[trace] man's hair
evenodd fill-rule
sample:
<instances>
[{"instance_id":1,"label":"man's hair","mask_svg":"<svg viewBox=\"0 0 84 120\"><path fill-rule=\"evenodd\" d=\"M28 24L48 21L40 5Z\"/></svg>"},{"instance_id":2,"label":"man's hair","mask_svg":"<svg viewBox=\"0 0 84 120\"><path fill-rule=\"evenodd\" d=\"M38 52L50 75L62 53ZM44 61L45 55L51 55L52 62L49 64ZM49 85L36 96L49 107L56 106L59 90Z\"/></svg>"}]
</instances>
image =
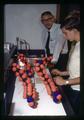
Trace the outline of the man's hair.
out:
<instances>
[{"instance_id":1,"label":"man's hair","mask_svg":"<svg viewBox=\"0 0 84 120\"><path fill-rule=\"evenodd\" d=\"M42 13L41 16L42 17L45 15L49 15L53 16L53 15L50 11L46 11Z\"/></svg>"},{"instance_id":2,"label":"man's hair","mask_svg":"<svg viewBox=\"0 0 84 120\"><path fill-rule=\"evenodd\" d=\"M75 10L71 12L70 13L66 18L65 18L63 22L62 22L60 27L63 28L63 27L68 30L77 29L79 32L80 30L80 12Z\"/></svg>"}]
</instances>

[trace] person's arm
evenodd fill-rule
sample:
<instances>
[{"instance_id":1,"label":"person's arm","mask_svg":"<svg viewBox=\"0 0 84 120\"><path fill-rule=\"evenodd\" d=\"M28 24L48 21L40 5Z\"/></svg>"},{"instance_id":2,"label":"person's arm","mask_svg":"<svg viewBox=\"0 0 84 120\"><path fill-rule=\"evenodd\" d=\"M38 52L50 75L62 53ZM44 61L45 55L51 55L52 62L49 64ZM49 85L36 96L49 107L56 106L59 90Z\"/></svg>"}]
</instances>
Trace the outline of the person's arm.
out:
<instances>
[{"instance_id":1,"label":"person's arm","mask_svg":"<svg viewBox=\"0 0 84 120\"><path fill-rule=\"evenodd\" d=\"M56 75L62 76L66 76L70 74L69 73L68 71L61 71L57 69L53 69L51 72L51 74Z\"/></svg>"},{"instance_id":2,"label":"person's arm","mask_svg":"<svg viewBox=\"0 0 84 120\"><path fill-rule=\"evenodd\" d=\"M56 39L58 40L56 40L53 54L53 58L51 62L53 63L57 63L57 62L59 58L59 56L63 48L65 41L64 37L61 30L59 30L61 29L57 30Z\"/></svg>"},{"instance_id":3,"label":"person's arm","mask_svg":"<svg viewBox=\"0 0 84 120\"><path fill-rule=\"evenodd\" d=\"M80 84L80 77L79 77L72 79L66 80L59 76L57 77L55 77L54 80L56 84L61 86L64 85L75 85Z\"/></svg>"},{"instance_id":4,"label":"person's arm","mask_svg":"<svg viewBox=\"0 0 84 120\"><path fill-rule=\"evenodd\" d=\"M61 74L61 76L69 76L69 72L67 71L62 71Z\"/></svg>"},{"instance_id":5,"label":"person's arm","mask_svg":"<svg viewBox=\"0 0 84 120\"><path fill-rule=\"evenodd\" d=\"M80 83L80 77L76 77L78 78L70 79L69 80L69 85L75 85Z\"/></svg>"}]
</instances>

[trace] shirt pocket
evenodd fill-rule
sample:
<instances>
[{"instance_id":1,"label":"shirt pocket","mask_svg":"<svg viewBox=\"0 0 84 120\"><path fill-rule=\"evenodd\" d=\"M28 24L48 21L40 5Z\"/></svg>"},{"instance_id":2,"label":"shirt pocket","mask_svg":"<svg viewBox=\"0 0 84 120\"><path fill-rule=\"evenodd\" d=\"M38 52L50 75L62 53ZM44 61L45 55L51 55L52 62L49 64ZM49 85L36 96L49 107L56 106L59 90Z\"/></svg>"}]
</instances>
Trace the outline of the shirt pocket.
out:
<instances>
[{"instance_id":1,"label":"shirt pocket","mask_svg":"<svg viewBox=\"0 0 84 120\"><path fill-rule=\"evenodd\" d=\"M50 43L50 47L54 47L56 43L54 42L56 42L54 38L53 41L51 38Z\"/></svg>"}]
</instances>

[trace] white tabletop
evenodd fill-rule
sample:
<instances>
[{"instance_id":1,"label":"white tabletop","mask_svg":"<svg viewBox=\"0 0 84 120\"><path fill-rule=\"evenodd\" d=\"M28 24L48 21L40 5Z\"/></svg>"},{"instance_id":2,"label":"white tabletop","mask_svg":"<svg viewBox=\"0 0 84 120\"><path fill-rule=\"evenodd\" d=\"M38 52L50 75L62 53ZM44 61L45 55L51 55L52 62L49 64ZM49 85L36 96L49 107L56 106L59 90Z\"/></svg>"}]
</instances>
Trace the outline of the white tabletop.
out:
<instances>
[{"instance_id":1,"label":"white tabletop","mask_svg":"<svg viewBox=\"0 0 84 120\"><path fill-rule=\"evenodd\" d=\"M22 82L21 82L17 79L16 78L15 87L15 88L12 101L10 113L9 115L16 116L66 116L66 113L63 107L62 103L56 104L58 103L53 102L53 99L48 95L45 87L43 83L37 83L36 82L35 87L37 91L38 93L39 91L39 98L38 102L37 100L38 104L37 108L33 109L34 108L29 107L26 99L23 99L23 89Z\"/></svg>"}]
</instances>

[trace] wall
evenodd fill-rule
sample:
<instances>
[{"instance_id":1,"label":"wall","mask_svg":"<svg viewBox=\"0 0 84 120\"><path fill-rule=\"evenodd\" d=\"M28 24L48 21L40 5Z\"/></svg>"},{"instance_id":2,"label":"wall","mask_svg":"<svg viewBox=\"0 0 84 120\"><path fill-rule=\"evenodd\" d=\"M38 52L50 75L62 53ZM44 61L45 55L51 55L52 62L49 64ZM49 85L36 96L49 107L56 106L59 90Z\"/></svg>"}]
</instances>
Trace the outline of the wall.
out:
<instances>
[{"instance_id":1,"label":"wall","mask_svg":"<svg viewBox=\"0 0 84 120\"><path fill-rule=\"evenodd\" d=\"M43 26L40 21L40 16L42 12L46 10L50 10L55 16L56 14L56 4L7 4L6 6L5 4L4 11L4 41L9 42L16 44L16 37L19 37L28 41L30 44L31 49L37 49L42 48L41 41L41 34L43 27Z\"/></svg>"}]
</instances>

